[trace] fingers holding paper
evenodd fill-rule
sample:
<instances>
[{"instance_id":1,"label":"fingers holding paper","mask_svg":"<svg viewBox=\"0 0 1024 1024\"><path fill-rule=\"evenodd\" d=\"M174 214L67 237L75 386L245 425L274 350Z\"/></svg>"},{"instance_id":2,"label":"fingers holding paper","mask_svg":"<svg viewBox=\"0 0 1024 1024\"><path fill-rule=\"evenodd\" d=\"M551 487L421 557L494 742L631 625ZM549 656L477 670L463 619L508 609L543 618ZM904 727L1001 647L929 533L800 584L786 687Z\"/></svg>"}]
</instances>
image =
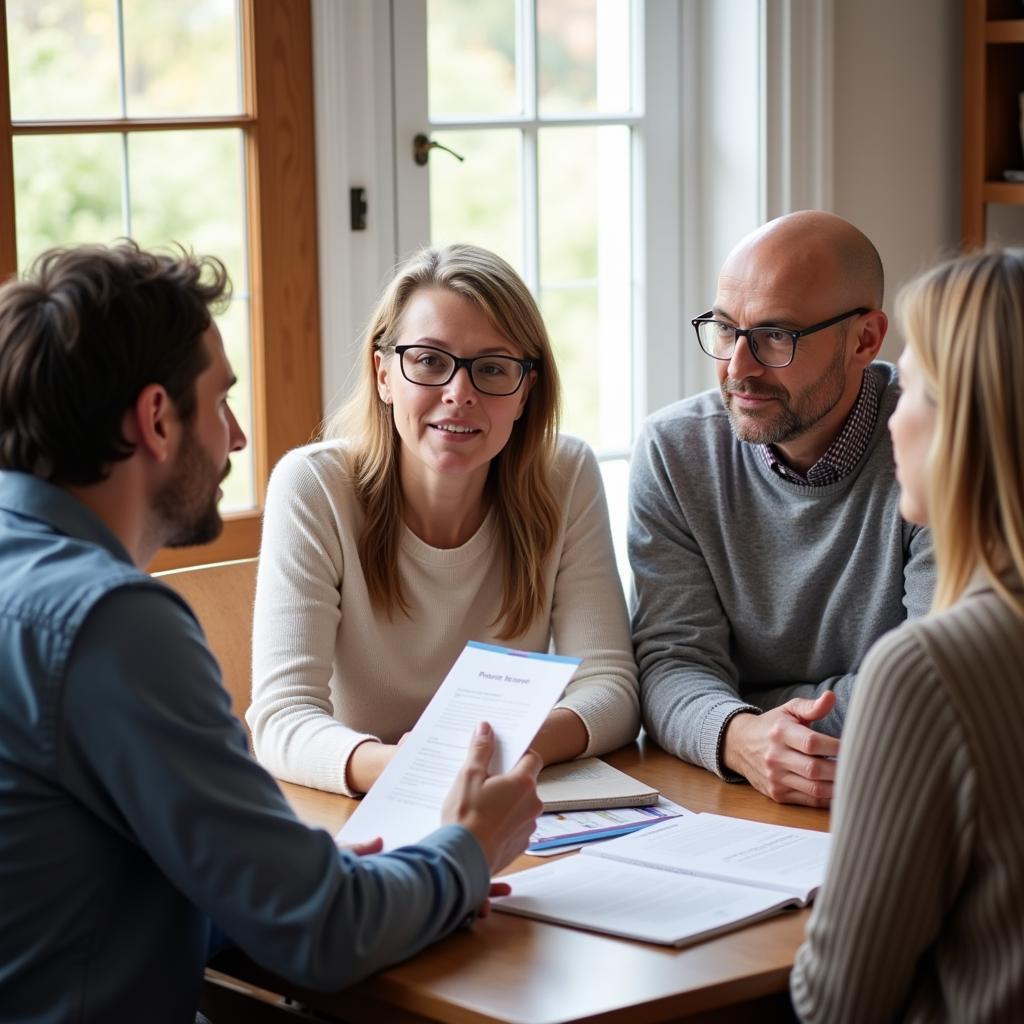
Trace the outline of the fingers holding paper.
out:
<instances>
[{"instance_id":1,"label":"fingers holding paper","mask_svg":"<svg viewBox=\"0 0 1024 1024\"><path fill-rule=\"evenodd\" d=\"M524 851L542 807L536 792L536 778L542 766L540 756L529 750L510 771L504 774L488 776L488 767L495 751L495 738L491 725L482 721L474 733L465 762L444 803L442 811L442 822L462 825L472 833L479 843L494 874Z\"/></svg>"}]
</instances>

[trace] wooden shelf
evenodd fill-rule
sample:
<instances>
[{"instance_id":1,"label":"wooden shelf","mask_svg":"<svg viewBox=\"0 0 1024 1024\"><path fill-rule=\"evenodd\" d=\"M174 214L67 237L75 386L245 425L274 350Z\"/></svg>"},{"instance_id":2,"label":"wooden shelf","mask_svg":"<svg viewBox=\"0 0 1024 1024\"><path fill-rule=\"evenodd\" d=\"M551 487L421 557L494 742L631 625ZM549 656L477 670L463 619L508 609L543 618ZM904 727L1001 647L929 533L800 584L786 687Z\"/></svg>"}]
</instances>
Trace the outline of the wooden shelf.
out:
<instances>
[{"instance_id":1,"label":"wooden shelf","mask_svg":"<svg viewBox=\"0 0 1024 1024\"><path fill-rule=\"evenodd\" d=\"M985 183L982 191L983 201L987 203L994 203L1012 205L1024 205L1024 183L1002 182L990 182Z\"/></svg>"},{"instance_id":2,"label":"wooden shelf","mask_svg":"<svg viewBox=\"0 0 1024 1024\"><path fill-rule=\"evenodd\" d=\"M1024 43L1024 19L1013 19L1015 20L991 21L986 23L985 32L985 41L992 44L1009 43Z\"/></svg>"},{"instance_id":3,"label":"wooden shelf","mask_svg":"<svg viewBox=\"0 0 1024 1024\"><path fill-rule=\"evenodd\" d=\"M961 180L961 244L968 248L983 246L987 240L990 207L1024 206L1024 183L1006 182L1002 177L1004 169L1024 166L1020 128L1021 118L1019 97L1024 91L1024 7L1019 0L962 0L964 9L963 38L964 42Z\"/></svg>"},{"instance_id":4,"label":"wooden shelf","mask_svg":"<svg viewBox=\"0 0 1024 1024\"><path fill-rule=\"evenodd\" d=\"M983 20L994 21L1010 21L1024 19L1024 10L1019 0L978 0L977 10Z\"/></svg>"}]
</instances>

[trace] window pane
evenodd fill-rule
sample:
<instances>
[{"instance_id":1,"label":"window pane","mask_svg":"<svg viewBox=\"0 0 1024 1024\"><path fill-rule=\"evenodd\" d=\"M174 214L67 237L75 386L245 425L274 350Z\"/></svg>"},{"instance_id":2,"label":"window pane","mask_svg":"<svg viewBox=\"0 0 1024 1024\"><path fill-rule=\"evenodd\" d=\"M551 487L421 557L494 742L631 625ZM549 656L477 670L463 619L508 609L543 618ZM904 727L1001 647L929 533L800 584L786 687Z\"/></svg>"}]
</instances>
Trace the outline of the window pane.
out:
<instances>
[{"instance_id":1,"label":"window pane","mask_svg":"<svg viewBox=\"0 0 1024 1024\"><path fill-rule=\"evenodd\" d=\"M120 116L116 13L115 0L6 0L12 119L16 120L97 118Z\"/></svg>"},{"instance_id":2,"label":"window pane","mask_svg":"<svg viewBox=\"0 0 1024 1024\"><path fill-rule=\"evenodd\" d=\"M611 530L618 570L627 599L631 586L631 573L627 553L628 494L629 462L625 459L614 459L600 463L608 507Z\"/></svg>"},{"instance_id":3,"label":"window pane","mask_svg":"<svg viewBox=\"0 0 1024 1024\"><path fill-rule=\"evenodd\" d=\"M242 107L238 44L239 34L236 0L192 0L188 4L163 0L123 0L127 114L131 117L232 114L240 112Z\"/></svg>"},{"instance_id":4,"label":"window pane","mask_svg":"<svg viewBox=\"0 0 1024 1024\"><path fill-rule=\"evenodd\" d=\"M237 292L248 292L245 241L244 161L241 130L235 129L131 133L129 137L129 169L132 233L142 247L165 246L175 241L202 254L214 254L226 264Z\"/></svg>"},{"instance_id":5,"label":"window pane","mask_svg":"<svg viewBox=\"0 0 1024 1024\"><path fill-rule=\"evenodd\" d=\"M631 4L626 0L537 0L538 104L541 115L577 112L621 112L630 109Z\"/></svg>"},{"instance_id":6,"label":"window pane","mask_svg":"<svg viewBox=\"0 0 1024 1024\"><path fill-rule=\"evenodd\" d=\"M562 429L585 438L589 443L596 446L601 443L600 415L600 360L596 342L598 328L597 287L571 287L541 289L540 305L554 350L562 386L563 406Z\"/></svg>"},{"instance_id":7,"label":"window pane","mask_svg":"<svg viewBox=\"0 0 1024 1024\"><path fill-rule=\"evenodd\" d=\"M516 0L427 0L428 86L430 118L447 118L463 115L517 114L521 111L516 78Z\"/></svg>"},{"instance_id":8,"label":"window pane","mask_svg":"<svg viewBox=\"0 0 1024 1024\"><path fill-rule=\"evenodd\" d=\"M89 134L49 136L14 136L13 143L18 266L24 270L40 252L53 246L83 243L108 243L125 234L122 211L122 138L118 135Z\"/></svg>"},{"instance_id":9,"label":"window pane","mask_svg":"<svg viewBox=\"0 0 1024 1024\"><path fill-rule=\"evenodd\" d=\"M627 447L631 439L631 237L630 130L621 126L543 129L538 134L540 273L544 308L558 353L560 367L573 373L564 380L566 429L580 434L596 447Z\"/></svg>"},{"instance_id":10,"label":"window pane","mask_svg":"<svg viewBox=\"0 0 1024 1024\"><path fill-rule=\"evenodd\" d=\"M522 268L520 236L520 133L516 130L480 130L457 132L434 132L431 138L465 157L462 163L441 150L432 150L429 164L429 182L432 244L471 242L495 251L520 272Z\"/></svg>"},{"instance_id":11,"label":"window pane","mask_svg":"<svg viewBox=\"0 0 1024 1024\"><path fill-rule=\"evenodd\" d=\"M246 296L233 298L229 307L215 318L224 342L227 357L239 381L229 395L229 404L249 442L244 451L231 455L231 472L222 484L223 496L220 505L221 511L239 511L255 507L254 468L252 441L252 414L250 304Z\"/></svg>"},{"instance_id":12,"label":"window pane","mask_svg":"<svg viewBox=\"0 0 1024 1024\"><path fill-rule=\"evenodd\" d=\"M194 131L143 132L129 134L129 170L133 235L142 247L162 247L176 242L200 254L218 256L226 266L233 284L234 302L218 320L228 355L239 381L232 393L232 407L247 435L251 434L251 384L248 269L246 257L246 235L243 133L237 129ZM235 509L254 506L253 473L251 448L233 458L233 471L224 484L224 507Z\"/></svg>"}]
</instances>

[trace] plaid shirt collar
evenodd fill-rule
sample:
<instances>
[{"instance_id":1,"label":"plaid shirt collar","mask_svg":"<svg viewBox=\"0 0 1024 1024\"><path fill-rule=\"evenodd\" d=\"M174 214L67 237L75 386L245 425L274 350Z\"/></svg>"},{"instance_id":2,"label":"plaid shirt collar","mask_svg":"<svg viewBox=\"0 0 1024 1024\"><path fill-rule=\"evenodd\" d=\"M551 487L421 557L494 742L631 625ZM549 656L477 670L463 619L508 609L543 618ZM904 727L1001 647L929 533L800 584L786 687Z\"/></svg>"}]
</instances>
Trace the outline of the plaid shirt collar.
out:
<instances>
[{"instance_id":1,"label":"plaid shirt collar","mask_svg":"<svg viewBox=\"0 0 1024 1024\"><path fill-rule=\"evenodd\" d=\"M854 469L866 451L872 436L877 420L879 404L878 387L873 374L865 370L857 399L843 427L822 456L802 475L784 463L773 445L757 445L769 469L787 481L807 486L818 487L833 484L842 479Z\"/></svg>"}]
</instances>

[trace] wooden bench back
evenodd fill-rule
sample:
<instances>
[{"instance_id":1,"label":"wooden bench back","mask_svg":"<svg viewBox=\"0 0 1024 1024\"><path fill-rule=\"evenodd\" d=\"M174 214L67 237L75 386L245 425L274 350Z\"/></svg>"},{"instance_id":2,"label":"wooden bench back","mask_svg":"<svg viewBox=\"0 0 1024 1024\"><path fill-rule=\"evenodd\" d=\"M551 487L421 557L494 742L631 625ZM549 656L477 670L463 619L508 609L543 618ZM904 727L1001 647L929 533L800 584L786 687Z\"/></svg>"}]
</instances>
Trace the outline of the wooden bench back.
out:
<instances>
[{"instance_id":1,"label":"wooden bench back","mask_svg":"<svg viewBox=\"0 0 1024 1024\"><path fill-rule=\"evenodd\" d=\"M254 599L258 559L251 558L159 573L158 578L182 596L194 611L206 635L209 645L221 667L224 684L231 697L233 711L243 721L251 699L251 645Z\"/></svg>"}]
</instances>

